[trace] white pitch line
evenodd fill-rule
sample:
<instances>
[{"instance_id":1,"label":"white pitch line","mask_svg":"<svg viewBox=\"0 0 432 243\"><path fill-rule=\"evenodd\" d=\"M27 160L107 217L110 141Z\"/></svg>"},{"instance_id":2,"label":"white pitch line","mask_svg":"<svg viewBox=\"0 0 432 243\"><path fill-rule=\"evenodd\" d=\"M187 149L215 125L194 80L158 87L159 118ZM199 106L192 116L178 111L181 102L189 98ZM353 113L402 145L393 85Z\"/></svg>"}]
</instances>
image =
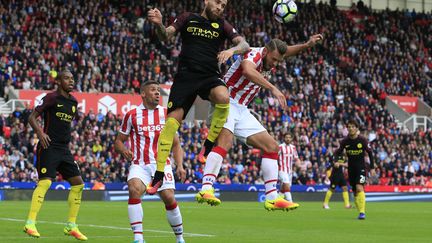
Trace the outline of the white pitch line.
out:
<instances>
[{"instance_id":1,"label":"white pitch line","mask_svg":"<svg viewBox=\"0 0 432 243\"><path fill-rule=\"evenodd\" d=\"M131 229L129 228L124 227L108 226L101 225L87 224L78 224L81 226L91 227L98 228L103 228L121 230L126 230L131 231ZM183 233L185 236L194 237L215 237L215 235L204 234L192 233L185 233L187 232ZM165 233L163 234L171 234L174 232L168 231L155 230L147 229L143 229L144 232ZM40 221L36 221L39 223L43 223L61 225L65 225L65 223L64 222L60 222ZM0 218L0 220L9 221L24 222L26 221L21 219L7 218Z\"/></svg>"},{"instance_id":2,"label":"white pitch line","mask_svg":"<svg viewBox=\"0 0 432 243\"><path fill-rule=\"evenodd\" d=\"M92 240L94 238L129 238L132 236L91 236ZM22 236L24 237L3 237L0 239L24 239L35 240L35 238L27 236ZM63 239L64 239L68 236L41 236L40 239L58 239L56 238ZM162 235L156 236L147 236L146 234L145 238L171 238L171 236L160 236Z\"/></svg>"}]
</instances>

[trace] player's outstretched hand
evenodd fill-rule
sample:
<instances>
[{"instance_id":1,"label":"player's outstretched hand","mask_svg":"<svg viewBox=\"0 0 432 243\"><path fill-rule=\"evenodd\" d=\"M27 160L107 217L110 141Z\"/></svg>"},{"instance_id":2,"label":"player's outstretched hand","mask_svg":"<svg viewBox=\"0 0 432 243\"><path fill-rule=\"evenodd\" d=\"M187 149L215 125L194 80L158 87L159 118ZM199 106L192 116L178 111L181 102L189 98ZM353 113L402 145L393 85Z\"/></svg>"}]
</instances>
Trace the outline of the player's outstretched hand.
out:
<instances>
[{"instance_id":1,"label":"player's outstretched hand","mask_svg":"<svg viewBox=\"0 0 432 243\"><path fill-rule=\"evenodd\" d=\"M185 172L184 168L181 168L177 167L176 172L177 177L179 178L181 182L184 182L186 178L186 170Z\"/></svg>"},{"instance_id":2,"label":"player's outstretched hand","mask_svg":"<svg viewBox=\"0 0 432 243\"><path fill-rule=\"evenodd\" d=\"M162 23L162 15L160 11L156 8L152 9L151 8L148 12L148 19L151 23L159 25L163 24Z\"/></svg>"},{"instance_id":3,"label":"player's outstretched hand","mask_svg":"<svg viewBox=\"0 0 432 243\"><path fill-rule=\"evenodd\" d=\"M272 94L278 101L282 108L282 109L286 109L287 105L286 98L284 94L278 89L275 87L271 89Z\"/></svg>"},{"instance_id":4,"label":"player's outstretched hand","mask_svg":"<svg viewBox=\"0 0 432 243\"><path fill-rule=\"evenodd\" d=\"M315 46L315 45L323 40L323 36L320 34L316 34L310 37L308 42L307 43L308 46L311 47Z\"/></svg>"},{"instance_id":5,"label":"player's outstretched hand","mask_svg":"<svg viewBox=\"0 0 432 243\"><path fill-rule=\"evenodd\" d=\"M46 133L42 132L39 134L37 134L38 138L39 139L41 144L43 148L43 149L47 149L49 147L51 140L50 138Z\"/></svg>"},{"instance_id":6,"label":"player's outstretched hand","mask_svg":"<svg viewBox=\"0 0 432 243\"><path fill-rule=\"evenodd\" d=\"M133 157L133 154L130 150L126 149L128 150L124 150L121 154L126 160L131 161Z\"/></svg>"},{"instance_id":7,"label":"player's outstretched hand","mask_svg":"<svg viewBox=\"0 0 432 243\"><path fill-rule=\"evenodd\" d=\"M234 55L234 52L230 50L224 50L219 53L217 59L218 57L218 61L220 64L224 64L230 57Z\"/></svg>"}]
</instances>

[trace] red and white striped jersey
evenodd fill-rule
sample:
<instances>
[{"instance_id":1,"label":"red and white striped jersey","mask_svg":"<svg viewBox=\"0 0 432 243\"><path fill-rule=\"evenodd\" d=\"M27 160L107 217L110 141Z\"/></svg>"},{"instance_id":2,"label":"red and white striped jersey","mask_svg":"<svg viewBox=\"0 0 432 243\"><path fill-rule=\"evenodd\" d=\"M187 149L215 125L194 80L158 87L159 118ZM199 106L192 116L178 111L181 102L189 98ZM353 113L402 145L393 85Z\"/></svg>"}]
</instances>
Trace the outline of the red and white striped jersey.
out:
<instances>
[{"instance_id":1,"label":"red and white striped jersey","mask_svg":"<svg viewBox=\"0 0 432 243\"><path fill-rule=\"evenodd\" d=\"M279 145L279 161L278 159L279 165L279 171L290 173L292 172L292 167L295 160L299 158L297 152L295 145L283 143Z\"/></svg>"},{"instance_id":2,"label":"red and white striped jersey","mask_svg":"<svg viewBox=\"0 0 432 243\"><path fill-rule=\"evenodd\" d=\"M130 136L130 144L133 155L132 164L145 164L156 163L158 141L161 131L165 124L166 114L166 108L158 105L154 110L148 109L142 104L136 108L130 110L124 117L120 128L120 132ZM167 164L170 164L170 158L167 159Z\"/></svg>"},{"instance_id":3,"label":"red and white striped jersey","mask_svg":"<svg viewBox=\"0 0 432 243\"><path fill-rule=\"evenodd\" d=\"M242 69L241 64L243 60L247 60L253 62L256 66L256 70L262 74L268 79L270 75L270 71L263 71L263 55L264 47L260 48L253 48L235 61L227 72L224 77L224 81L229 89L230 97L239 103L239 104L247 106L255 97L258 93L261 87L252 82L242 75Z\"/></svg>"}]
</instances>

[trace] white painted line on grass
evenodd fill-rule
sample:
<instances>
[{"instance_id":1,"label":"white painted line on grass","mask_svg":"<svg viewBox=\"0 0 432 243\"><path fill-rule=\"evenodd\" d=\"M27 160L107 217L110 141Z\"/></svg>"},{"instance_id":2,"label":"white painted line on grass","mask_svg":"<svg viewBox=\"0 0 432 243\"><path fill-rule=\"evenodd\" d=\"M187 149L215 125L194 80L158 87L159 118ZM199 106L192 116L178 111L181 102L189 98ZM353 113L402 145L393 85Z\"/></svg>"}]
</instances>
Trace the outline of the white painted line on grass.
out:
<instances>
[{"instance_id":1,"label":"white painted line on grass","mask_svg":"<svg viewBox=\"0 0 432 243\"><path fill-rule=\"evenodd\" d=\"M120 230L126 230L131 231L131 228L112 226L97 225L91 224L78 224L81 226L91 227L98 228L102 228ZM183 233L184 236L195 237L215 237L215 235L204 234L192 233L188 233L187 232ZM143 229L144 232L165 233L163 234L173 234L173 232L169 231L155 230L147 229ZM6 221L25 222L25 220L12 218L0 218L0 220ZM36 221L39 223L43 223L61 225L65 225L65 223L64 222L60 222L40 221Z\"/></svg>"},{"instance_id":2,"label":"white painted line on grass","mask_svg":"<svg viewBox=\"0 0 432 243\"><path fill-rule=\"evenodd\" d=\"M91 236L90 235L91 239L98 238L131 238L131 236ZM16 237L3 237L0 239L25 239L34 240L39 238L36 238L28 236ZM69 236L42 236L38 239L65 239ZM146 235L145 238L172 238L172 236L160 236L162 235L156 236L150 236Z\"/></svg>"}]
</instances>

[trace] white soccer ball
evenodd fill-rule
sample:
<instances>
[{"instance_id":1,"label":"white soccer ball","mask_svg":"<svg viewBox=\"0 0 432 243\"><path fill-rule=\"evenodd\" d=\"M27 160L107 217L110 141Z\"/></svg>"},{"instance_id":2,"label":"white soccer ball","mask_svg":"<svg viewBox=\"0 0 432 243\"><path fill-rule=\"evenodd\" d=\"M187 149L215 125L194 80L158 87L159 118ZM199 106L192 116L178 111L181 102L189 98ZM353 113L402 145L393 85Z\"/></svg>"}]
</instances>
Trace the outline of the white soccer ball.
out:
<instances>
[{"instance_id":1,"label":"white soccer ball","mask_svg":"<svg viewBox=\"0 0 432 243\"><path fill-rule=\"evenodd\" d=\"M283 23L287 23L293 20L297 13L297 7L296 3L292 0L278 0L274 3L273 8L273 13L274 17L278 22Z\"/></svg>"}]
</instances>

